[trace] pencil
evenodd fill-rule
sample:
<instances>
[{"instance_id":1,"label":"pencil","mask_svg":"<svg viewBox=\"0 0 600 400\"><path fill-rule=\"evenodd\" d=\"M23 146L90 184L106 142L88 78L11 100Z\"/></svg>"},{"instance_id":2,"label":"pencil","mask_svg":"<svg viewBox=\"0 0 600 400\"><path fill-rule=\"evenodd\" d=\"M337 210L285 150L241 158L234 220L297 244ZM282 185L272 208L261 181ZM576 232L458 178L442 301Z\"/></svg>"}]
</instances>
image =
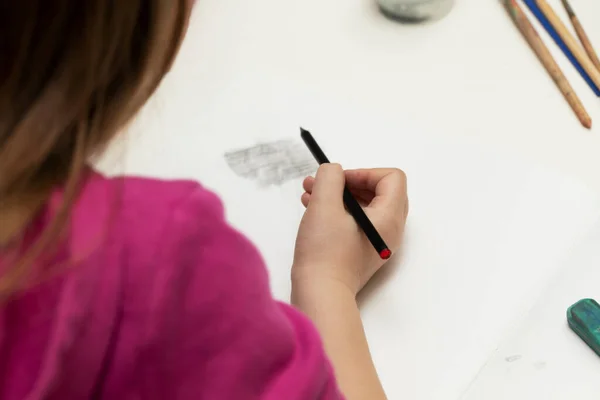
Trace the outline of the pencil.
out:
<instances>
[{"instance_id":1,"label":"pencil","mask_svg":"<svg viewBox=\"0 0 600 400\"><path fill-rule=\"evenodd\" d=\"M381 258L385 260L390 258L392 253L378 232L348 188L344 187L343 200L348 211L365 234ZM301 137L313 156L319 164L324 164L330 162L310 132L300 127L301 131Z\"/></svg>"},{"instance_id":2,"label":"pencil","mask_svg":"<svg viewBox=\"0 0 600 400\"><path fill-rule=\"evenodd\" d=\"M556 84L578 118L584 127L590 129L592 125L592 120L572 87L533 26L529 21L527 17L515 0L504 0L505 6L515 24L527 41L534 52Z\"/></svg>"},{"instance_id":3,"label":"pencil","mask_svg":"<svg viewBox=\"0 0 600 400\"><path fill-rule=\"evenodd\" d=\"M591 43L588 36L571 6L568 0L562 0L562 2L579 38L586 52L598 71L600 71L600 60Z\"/></svg>"},{"instance_id":4,"label":"pencil","mask_svg":"<svg viewBox=\"0 0 600 400\"><path fill-rule=\"evenodd\" d=\"M596 87L600 89L600 72L592 62L583 49L579 45L576 40L568 30L550 5L544 0L536 0L536 3L544 15L557 32L560 37L596 86Z\"/></svg>"}]
</instances>

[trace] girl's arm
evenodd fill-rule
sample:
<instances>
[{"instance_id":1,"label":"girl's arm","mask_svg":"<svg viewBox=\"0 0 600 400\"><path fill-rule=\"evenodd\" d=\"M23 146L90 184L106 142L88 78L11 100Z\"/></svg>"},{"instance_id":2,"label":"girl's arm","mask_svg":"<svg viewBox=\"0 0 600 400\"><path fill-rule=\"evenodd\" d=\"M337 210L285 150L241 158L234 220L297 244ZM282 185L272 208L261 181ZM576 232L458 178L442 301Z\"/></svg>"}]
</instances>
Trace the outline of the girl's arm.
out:
<instances>
[{"instance_id":1,"label":"girl's arm","mask_svg":"<svg viewBox=\"0 0 600 400\"><path fill-rule=\"evenodd\" d=\"M349 400L367 399L380 400L386 397L372 361L356 301L356 295L384 263L350 215L346 212L343 201L343 194L345 185L363 205L365 211L393 252L399 249L408 211L406 177L402 171L395 169L379 169L344 171L339 165L325 164L320 167L316 178L307 178L304 183L305 192L301 200L307 208L299 229L292 273L292 303L309 317L317 327L325 344L326 351L334 366L335 374L342 391Z\"/></svg>"},{"instance_id":2,"label":"girl's arm","mask_svg":"<svg viewBox=\"0 0 600 400\"><path fill-rule=\"evenodd\" d=\"M359 311L354 294L344 285L337 282L326 282L321 285L305 285L301 283L293 284L292 303L309 317L316 326L322 337L326 351L334 367L336 377L339 387L349 400L359 399L384 400L386 396L380 382L370 354Z\"/></svg>"}]
</instances>

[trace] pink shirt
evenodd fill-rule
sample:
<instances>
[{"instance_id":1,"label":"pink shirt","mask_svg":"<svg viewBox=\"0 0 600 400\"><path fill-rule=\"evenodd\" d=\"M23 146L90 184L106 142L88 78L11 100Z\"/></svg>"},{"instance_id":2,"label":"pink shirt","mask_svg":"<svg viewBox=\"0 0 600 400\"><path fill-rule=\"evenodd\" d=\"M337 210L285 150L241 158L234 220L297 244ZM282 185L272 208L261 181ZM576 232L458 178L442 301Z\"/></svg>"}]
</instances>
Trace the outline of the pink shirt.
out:
<instances>
[{"instance_id":1,"label":"pink shirt","mask_svg":"<svg viewBox=\"0 0 600 400\"><path fill-rule=\"evenodd\" d=\"M61 245L52 264L69 260L74 263L68 271L37 286L3 307L0 312L0 398L4 400L73 399L259 399L286 400L341 399L317 332L305 317L289 306L275 302L270 293L267 274L260 256L250 242L226 223L222 206L215 195L192 182L169 182L132 178L109 179L91 173L74 208L65 244ZM60 202L61 193L57 192L28 232L34 236L46 225Z\"/></svg>"}]
</instances>

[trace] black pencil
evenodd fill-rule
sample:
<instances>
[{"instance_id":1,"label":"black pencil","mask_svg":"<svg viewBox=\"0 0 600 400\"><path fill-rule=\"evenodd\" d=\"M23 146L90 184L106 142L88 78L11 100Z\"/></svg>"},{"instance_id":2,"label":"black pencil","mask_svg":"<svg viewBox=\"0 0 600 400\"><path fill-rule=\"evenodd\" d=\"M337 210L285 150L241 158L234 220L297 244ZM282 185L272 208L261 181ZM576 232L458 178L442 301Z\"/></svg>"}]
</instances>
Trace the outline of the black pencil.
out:
<instances>
[{"instance_id":1,"label":"black pencil","mask_svg":"<svg viewBox=\"0 0 600 400\"><path fill-rule=\"evenodd\" d=\"M344 187L343 200L348 211L353 217L359 226L363 231L381 258L385 260L390 258L392 253L378 232L348 188ZM301 128L301 137L316 160L319 164L330 163L328 159L309 131Z\"/></svg>"}]
</instances>

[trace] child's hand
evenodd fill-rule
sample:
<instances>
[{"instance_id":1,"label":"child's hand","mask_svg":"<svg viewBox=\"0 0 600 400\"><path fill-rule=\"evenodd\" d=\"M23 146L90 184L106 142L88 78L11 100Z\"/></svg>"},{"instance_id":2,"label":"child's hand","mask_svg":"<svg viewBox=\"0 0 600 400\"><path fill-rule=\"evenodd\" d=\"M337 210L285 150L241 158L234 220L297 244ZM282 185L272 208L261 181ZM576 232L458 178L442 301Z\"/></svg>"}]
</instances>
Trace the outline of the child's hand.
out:
<instances>
[{"instance_id":1,"label":"child's hand","mask_svg":"<svg viewBox=\"0 0 600 400\"><path fill-rule=\"evenodd\" d=\"M345 209L343 201L343 192L345 184L365 209L366 213L392 252L399 250L408 210L408 204L405 173L397 169L368 169L343 171L339 164L324 164L319 168L316 178L306 178L303 184L305 191L302 197L302 202L307 208L299 229L296 245L292 277L294 285L320 286L327 282L343 283L355 296L384 263L353 218Z\"/></svg>"}]
</instances>

